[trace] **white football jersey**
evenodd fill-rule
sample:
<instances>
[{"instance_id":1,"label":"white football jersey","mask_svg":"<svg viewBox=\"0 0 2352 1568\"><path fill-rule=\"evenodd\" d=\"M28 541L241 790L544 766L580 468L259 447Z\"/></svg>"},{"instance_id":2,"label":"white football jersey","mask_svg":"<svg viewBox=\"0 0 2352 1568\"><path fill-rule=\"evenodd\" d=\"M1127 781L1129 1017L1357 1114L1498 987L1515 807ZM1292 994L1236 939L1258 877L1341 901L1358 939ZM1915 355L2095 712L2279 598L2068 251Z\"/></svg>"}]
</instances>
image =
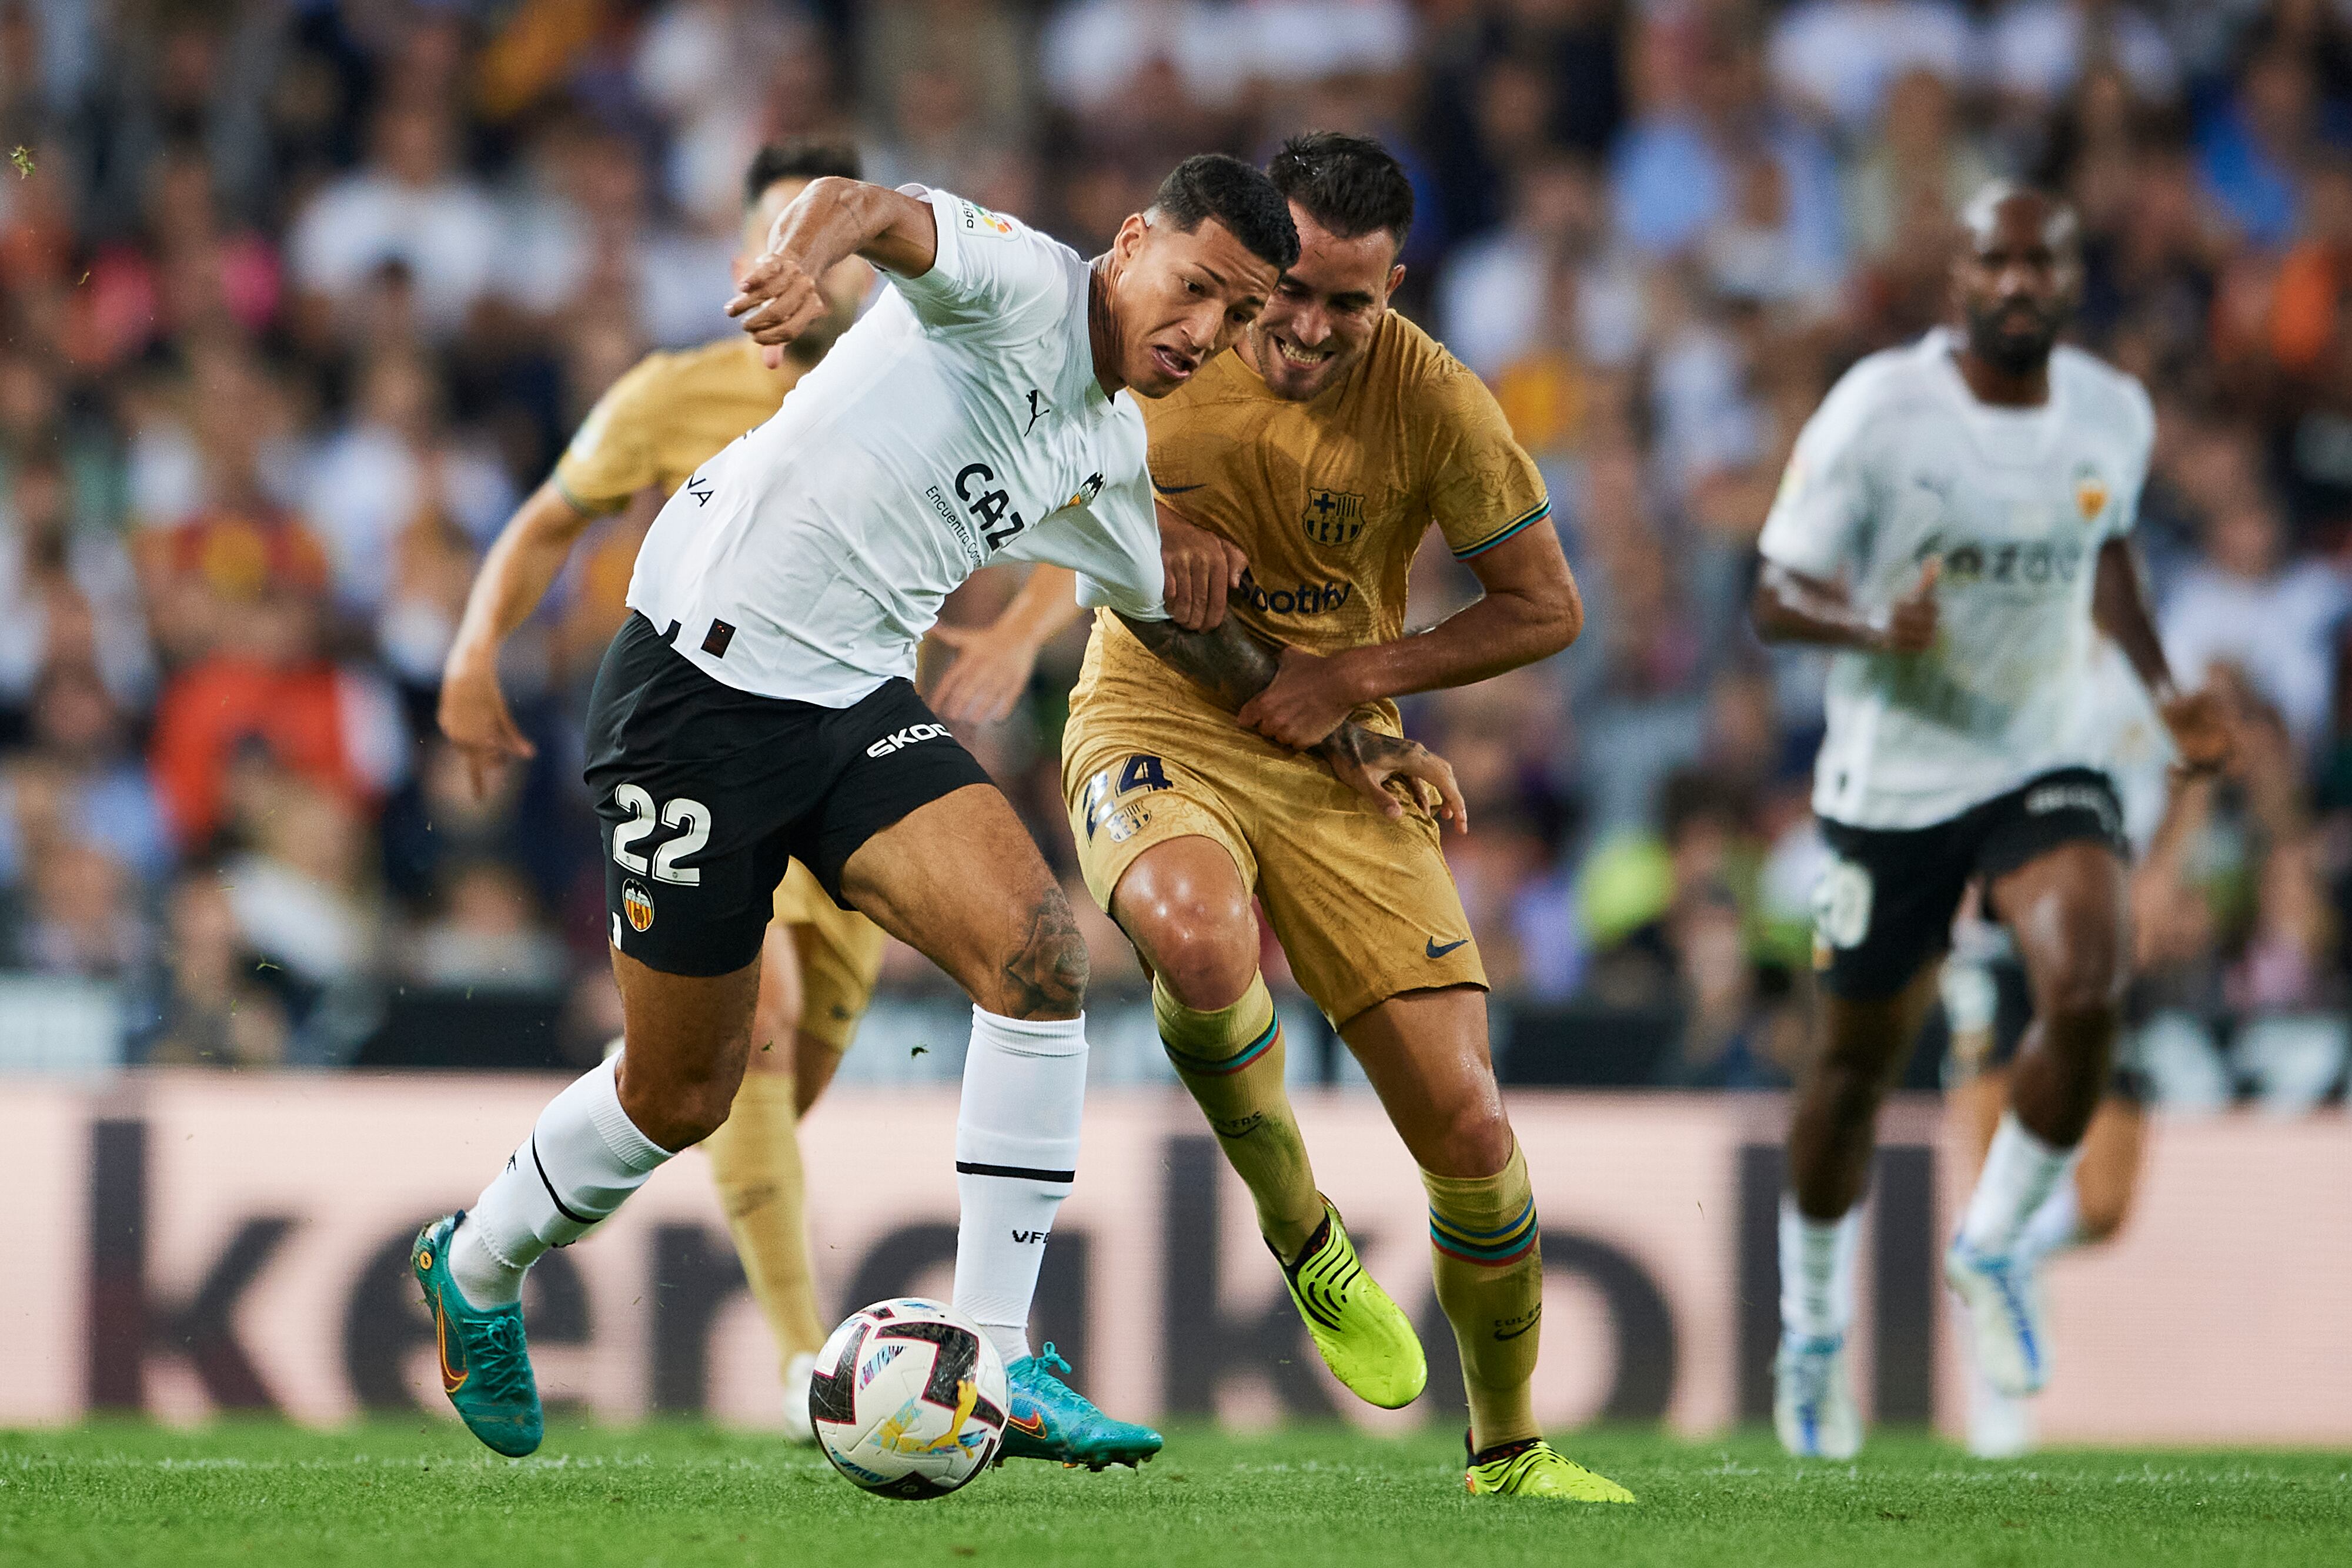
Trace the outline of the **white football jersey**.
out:
<instances>
[{"instance_id":1,"label":"white football jersey","mask_svg":"<svg viewBox=\"0 0 2352 1568\"><path fill-rule=\"evenodd\" d=\"M1819 816L1856 827L1903 830L1943 821L2059 766L2106 766L2108 740L2079 721L2095 648L2091 602L2099 548L2132 527L2153 444L2153 407L2139 382L2081 351L2061 346L2050 361L2050 401L2032 410L1988 406L1972 396L1954 362L1952 336L1938 329L1913 345L1868 357L1842 378L1803 430L1759 543L1765 559L1808 576L1843 580L1857 607L1882 611L1915 586L1927 559L1939 559L1937 642L1928 652L1906 657L1843 650L1832 657L1813 803Z\"/></svg>"},{"instance_id":2,"label":"white football jersey","mask_svg":"<svg viewBox=\"0 0 2352 1568\"><path fill-rule=\"evenodd\" d=\"M704 464L667 502L639 550L626 601L667 632L676 622L675 649L719 683L747 692L844 708L916 668L917 647L948 594L983 565L998 561L1051 562L1079 571L1081 601L1163 620L1161 570L1142 417L1129 392L1107 397L1096 379L1088 333L1088 266L1069 247L947 192L929 192L939 236L934 265L919 277L890 277L891 288L786 395L776 414Z\"/></svg>"}]
</instances>

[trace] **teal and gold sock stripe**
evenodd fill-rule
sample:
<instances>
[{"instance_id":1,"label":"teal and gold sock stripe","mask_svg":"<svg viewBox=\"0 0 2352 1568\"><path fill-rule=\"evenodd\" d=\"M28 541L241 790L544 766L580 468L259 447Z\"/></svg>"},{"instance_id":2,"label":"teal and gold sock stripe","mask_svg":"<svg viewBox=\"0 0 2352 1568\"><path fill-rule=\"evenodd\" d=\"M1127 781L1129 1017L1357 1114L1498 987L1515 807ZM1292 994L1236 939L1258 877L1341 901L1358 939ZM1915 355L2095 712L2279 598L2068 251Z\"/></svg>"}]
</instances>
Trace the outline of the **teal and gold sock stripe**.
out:
<instances>
[{"instance_id":1,"label":"teal and gold sock stripe","mask_svg":"<svg viewBox=\"0 0 2352 1568\"><path fill-rule=\"evenodd\" d=\"M1234 1056L1223 1058L1212 1058L1188 1052L1163 1039L1163 1049L1179 1071L1202 1076L1227 1076L1240 1071L1265 1054L1281 1039L1281 1026L1277 1018L1269 1021L1263 1031Z\"/></svg>"},{"instance_id":2,"label":"teal and gold sock stripe","mask_svg":"<svg viewBox=\"0 0 2352 1568\"><path fill-rule=\"evenodd\" d=\"M1445 1218L1433 1207L1429 1214L1432 1244L1445 1255L1482 1266L1503 1267L1518 1261L1536 1247L1540 1230L1531 1195L1517 1218L1496 1230L1478 1230Z\"/></svg>"},{"instance_id":3,"label":"teal and gold sock stripe","mask_svg":"<svg viewBox=\"0 0 2352 1568\"><path fill-rule=\"evenodd\" d=\"M1551 508L1551 502L1547 497L1528 512L1507 523L1496 532L1475 543L1452 551L1456 559L1466 560L1485 553L1548 517Z\"/></svg>"}]
</instances>

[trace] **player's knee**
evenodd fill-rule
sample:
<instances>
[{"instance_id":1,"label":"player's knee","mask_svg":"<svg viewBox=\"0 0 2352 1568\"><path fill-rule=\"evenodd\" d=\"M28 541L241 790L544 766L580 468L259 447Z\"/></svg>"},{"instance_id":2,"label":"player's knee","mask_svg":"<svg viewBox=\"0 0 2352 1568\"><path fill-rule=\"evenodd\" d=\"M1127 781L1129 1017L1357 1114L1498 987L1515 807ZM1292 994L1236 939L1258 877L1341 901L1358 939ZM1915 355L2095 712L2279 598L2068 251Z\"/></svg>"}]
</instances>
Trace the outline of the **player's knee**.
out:
<instances>
[{"instance_id":1,"label":"player's knee","mask_svg":"<svg viewBox=\"0 0 2352 1568\"><path fill-rule=\"evenodd\" d=\"M1159 979L1184 1008L1211 1012L1232 1005L1246 990L1258 967L1257 931L1247 897L1236 884L1229 888L1204 887L1191 880L1132 877L1121 887L1118 908L1122 925Z\"/></svg>"},{"instance_id":2,"label":"player's knee","mask_svg":"<svg viewBox=\"0 0 2352 1568\"><path fill-rule=\"evenodd\" d=\"M2095 1191L2077 1194L2077 1225L2080 1240L2087 1245L2100 1245L2111 1240L2122 1230L2129 1212L2130 1195L2127 1190Z\"/></svg>"},{"instance_id":3,"label":"player's knee","mask_svg":"<svg viewBox=\"0 0 2352 1568\"><path fill-rule=\"evenodd\" d=\"M2126 977L2120 965L2095 953L2073 953L2054 964L2037 988L2036 1009L2047 1028L2071 1031L2087 1028L2112 1028L2118 1022Z\"/></svg>"},{"instance_id":4,"label":"player's knee","mask_svg":"<svg viewBox=\"0 0 2352 1568\"><path fill-rule=\"evenodd\" d=\"M1044 886L1025 919L1018 925L1020 935L992 977L990 995L974 998L990 1010L1013 1019L1069 1019L1082 1011L1089 973L1088 953L1073 912L1058 885L1048 883Z\"/></svg>"},{"instance_id":5,"label":"player's knee","mask_svg":"<svg viewBox=\"0 0 2352 1568\"><path fill-rule=\"evenodd\" d=\"M1171 925L1143 945L1155 975L1183 1007L1199 1011L1213 1011L1232 1006L1247 988L1258 967L1255 941L1242 942L1210 920L1196 919Z\"/></svg>"},{"instance_id":6,"label":"player's knee","mask_svg":"<svg viewBox=\"0 0 2352 1568\"><path fill-rule=\"evenodd\" d=\"M1841 1118L1871 1116L1885 1093L1887 1075L1885 1053L1877 1044L1832 1041L1824 1048L1812 1074L1813 1096Z\"/></svg>"},{"instance_id":7,"label":"player's knee","mask_svg":"<svg viewBox=\"0 0 2352 1568\"><path fill-rule=\"evenodd\" d=\"M1430 1168L1465 1176L1486 1176L1504 1170L1517 1142L1506 1113L1498 1103L1486 1102L1462 1106L1448 1117L1432 1160L1422 1162Z\"/></svg>"},{"instance_id":8,"label":"player's knee","mask_svg":"<svg viewBox=\"0 0 2352 1568\"><path fill-rule=\"evenodd\" d=\"M619 1095L624 1112L645 1136L672 1154L703 1141L727 1121L740 1081L740 1073L706 1072L666 1075L629 1074L625 1068Z\"/></svg>"}]
</instances>

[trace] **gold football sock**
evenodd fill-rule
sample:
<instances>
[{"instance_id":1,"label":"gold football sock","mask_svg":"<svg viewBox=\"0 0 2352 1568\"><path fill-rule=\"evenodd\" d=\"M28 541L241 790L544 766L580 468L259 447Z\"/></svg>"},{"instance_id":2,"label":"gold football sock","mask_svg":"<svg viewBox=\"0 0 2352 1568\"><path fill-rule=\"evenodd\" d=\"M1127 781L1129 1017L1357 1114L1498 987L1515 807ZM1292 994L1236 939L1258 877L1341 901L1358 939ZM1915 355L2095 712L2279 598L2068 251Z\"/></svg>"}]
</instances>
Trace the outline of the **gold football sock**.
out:
<instances>
[{"instance_id":1,"label":"gold football sock","mask_svg":"<svg viewBox=\"0 0 2352 1568\"><path fill-rule=\"evenodd\" d=\"M1281 1029L1263 976L1255 976L1240 999L1225 1009L1205 1012L1185 1009L1160 981L1153 984L1154 1010L1164 1049L1183 1082L1201 1106L1226 1155L1253 1195L1262 1232L1285 1263L1292 1261L1324 1218L1324 1207L1283 1082L1285 1056Z\"/></svg>"},{"instance_id":2,"label":"gold football sock","mask_svg":"<svg viewBox=\"0 0 2352 1568\"><path fill-rule=\"evenodd\" d=\"M752 1294L771 1329L782 1364L800 1353L815 1353L825 1333L815 1309L809 1246L804 1225L803 1169L797 1139L794 1079L791 1074L753 1071L745 1073L726 1122L704 1142L734 1242Z\"/></svg>"},{"instance_id":3,"label":"gold football sock","mask_svg":"<svg viewBox=\"0 0 2352 1568\"><path fill-rule=\"evenodd\" d=\"M1524 1155L1516 1145L1503 1170L1484 1177L1450 1177L1422 1172L1429 1197L1435 1292L1456 1333L1475 1451L1540 1435L1532 1413L1530 1385L1538 1357L1542 1288L1539 1230Z\"/></svg>"}]
</instances>

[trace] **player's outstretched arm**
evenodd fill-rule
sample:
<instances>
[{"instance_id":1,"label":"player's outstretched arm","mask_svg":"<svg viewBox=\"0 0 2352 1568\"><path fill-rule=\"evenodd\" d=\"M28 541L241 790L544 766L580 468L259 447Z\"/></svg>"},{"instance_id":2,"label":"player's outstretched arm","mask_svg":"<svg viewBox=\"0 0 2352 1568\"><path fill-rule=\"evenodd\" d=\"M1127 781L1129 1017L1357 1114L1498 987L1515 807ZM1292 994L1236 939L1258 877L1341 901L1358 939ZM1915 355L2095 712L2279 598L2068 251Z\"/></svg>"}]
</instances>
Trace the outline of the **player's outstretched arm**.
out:
<instances>
[{"instance_id":1,"label":"player's outstretched arm","mask_svg":"<svg viewBox=\"0 0 2352 1568\"><path fill-rule=\"evenodd\" d=\"M1939 575L1940 559L1927 560L1914 587L1885 611L1871 612L1854 604L1844 587L1836 581L1802 573L1768 559L1763 563L1750 603L1751 619L1759 636L1766 642L1797 642L1885 653L1916 653L1933 646L1938 626L1934 590Z\"/></svg>"},{"instance_id":2,"label":"player's outstretched arm","mask_svg":"<svg viewBox=\"0 0 2352 1568\"><path fill-rule=\"evenodd\" d=\"M511 760L530 758L536 751L514 724L499 682L498 664L502 643L536 611L592 517L575 507L552 478L531 495L509 520L482 562L446 663L437 712L440 727L465 757L476 797L486 797L498 770Z\"/></svg>"},{"instance_id":3,"label":"player's outstretched arm","mask_svg":"<svg viewBox=\"0 0 2352 1568\"><path fill-rule=\"evenodd\" d=\"M2127 538L2116 536L2104 542L2097 559L2092 608L2095 623L2121 648L2144 684L2173 737L2185 770L2206 774L2228 765L2234 744L2226 709L2218 694L2207 689L2183 694L2176 685L2147 601L2144 576L2137 552Z\"/></svg>"},{"instance_id":4,"label":"player's outstretched arm","mask_svg":"<svg viewBox=\"0 0 2352 1568\"><path fill-rule=\"evenodd\" d=\"M1584 616L1580 595L1552 525L1547 519L1529 527L1469 561L1485 591L1480 599L1423 633L1319 656L1295 647L1283 652L1279 674L1270 687L1239 712L1241 722L1276 743L1304 748L1328 735L1358 705L1407 694L1469 685L1551 655L1569 646L1580 632Z\"/></svg>"},{"instance_id":5,"label":"player's outstretched arm","mask_svg":"<svg viewBox=\"0 0 2352 1568\"><path fill-rule=\"evenodd\" d=\"M951 723L996 723L1007 717L1027 686L1042 650L1081 613L1076 594L1076 572L1066 568L1040 563L1032 569L1024 584L1000 615L986 627L934 626L929 635L957 655L937 682L929 700L940 716Z\"/></svg>"},{"instance_id":6,"label":"player's outstretched arm","mask_svg":"<svg viewBox=\"0 0 2352 1568\"><path fill-rule=\"evenodd\" d=\"M930 270L937 257L938 234L930 204L908 193L835 175L814 180L777 217L771 230L768 251L748 269L725 309L767 350L771 368L779 362L782 349L832 310L818 283L834 266L853 255L904 277L919 277Z\"/></svg>"},{"instance_id":7,"label":"player's outstretched arm","mask_svg":"<svg viewBox=\"0 0 2352 1568\"><path fill-rule=\"evenodd\" d=\"M1403 817L1405 805L1389 787L1392 779L1423 813L1453 822L1458 831L1467 831L1466 810L1449 764L1415 741L1380 734L1346 719L1314 744L1300 748L1322 757L1337 775L1391 820ZM1125 626L1154 654L1202 689L1216 705L1237 713L1273 683L1282 668L1274 651L1229 616L1210 631L1188 631L1172 621L1142 621L1115 611Z\"/></svg>"}]
</instances>

